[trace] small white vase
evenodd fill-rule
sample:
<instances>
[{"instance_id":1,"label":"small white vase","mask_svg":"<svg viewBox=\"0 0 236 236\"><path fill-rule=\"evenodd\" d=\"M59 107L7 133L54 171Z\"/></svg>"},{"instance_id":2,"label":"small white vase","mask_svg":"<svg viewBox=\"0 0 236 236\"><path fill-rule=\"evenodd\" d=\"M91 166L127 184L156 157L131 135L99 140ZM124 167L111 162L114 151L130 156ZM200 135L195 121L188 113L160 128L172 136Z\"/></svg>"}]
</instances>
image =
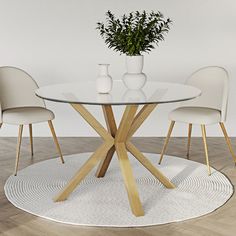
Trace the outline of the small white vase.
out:
<instances>
[{"instance_id":1,"label":"small white vase","mask_svg":"<svg viewBox=\"0 0 236 236\"><path fill-rule=\"evenodd\" d=\"M144 58L141 54L140 56L126 56L126 64L127 74L126 72L123 76L123 81L125 85L128 89L135 90L140 89L145 85L147 77L146 76L142 71L144 62Z\"/></svg>"},{"instance_id":2,"label":"small white vase","mask_svg":"<svg viewBox=\"0 0 236 236\"><path fill-rule=\"evenodd\" d=\"M112 88L113 80L112 82L112 77L109 75L108 70L109 64L99 64L99 73L97 77L96 84L96 89L98 93L100 93L105 94L110 92Z\"/></svg>"}]
</instances>

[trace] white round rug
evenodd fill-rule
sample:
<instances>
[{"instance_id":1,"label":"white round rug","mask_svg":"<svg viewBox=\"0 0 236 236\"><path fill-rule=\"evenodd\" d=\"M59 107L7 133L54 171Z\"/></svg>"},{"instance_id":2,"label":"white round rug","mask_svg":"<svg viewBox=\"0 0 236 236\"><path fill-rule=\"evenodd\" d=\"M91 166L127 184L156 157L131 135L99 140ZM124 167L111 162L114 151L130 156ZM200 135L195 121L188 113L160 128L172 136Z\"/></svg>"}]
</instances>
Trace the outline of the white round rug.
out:
<instances>
[{"instance_id":1,"label":"white round rug","mask_svg":"<svg viewBox=\"0 0 236 236\"><path fill-rule=\"evenodd\" d=\"M221 173L212 169L212 175L208 177L206 165L184 159L166 155L161 165L157 164L159 158L159 154L145 154L157 168L161 170L177 187L174 189L167 189L138 162L130 154L130 159L136 179L141 201L145 212L145 216L139 217L135 217L131 212L127 195L116 156L114 156L105 178L97 178L94 176L96 169L94 169L71 195L66 201L54 203L52 199L65 185L78 169L85 161L91 153L82 153L65 157L66 162L63 166L58 159L53 159L34 164L18 172L17 177L13 176L9 177L4 187L6 196L10 202L18 208L38 216L55 221L69 224L93 226L132 227L156 225L186 220L205 215L213 211L221 206L230 198L233 193L233 187L228 179Z\"/></svg>"}]
</instances>

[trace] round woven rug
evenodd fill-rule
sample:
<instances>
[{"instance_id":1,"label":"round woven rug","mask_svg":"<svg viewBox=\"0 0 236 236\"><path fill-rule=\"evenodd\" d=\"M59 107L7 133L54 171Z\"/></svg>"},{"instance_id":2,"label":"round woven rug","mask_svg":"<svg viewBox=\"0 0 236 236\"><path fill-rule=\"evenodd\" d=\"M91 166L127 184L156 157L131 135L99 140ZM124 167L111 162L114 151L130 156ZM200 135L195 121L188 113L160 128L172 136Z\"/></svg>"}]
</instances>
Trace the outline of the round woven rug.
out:
<instances>
[{"instance_id":1,"label":"round woven rug","mask_svg":"<svg viewBox=\"0 0 236 236\"><path fill-rule=\"evenodd\" d=\"M154 165L160 170L176 185L176 189L167 189L138 162L130 154L130 160L132 165L145 215L141 217L135 217L131 212L127 195L116 156L114 156L105 178L98 178L94 177L96 169L87 176L66 201L54 203L52 199L65 185L78 169L85 161L91 153L82 153L64 157L66 162L63 166L58 159L53 159L34 164L18 172L17 177L13 176L9 177L4 187L7 198L16 207L40 217L63 223L78 225L95 226L126 227L149 226L181 221L205 215L215 210L224 204L230 198L233 193L233 187L228 179L221 173L212 168L212 175L208 177L206 165L173 156L166 156L160 166L157 163L159 159L159 154L145 154Z\"/></svg>"}]
</instances>

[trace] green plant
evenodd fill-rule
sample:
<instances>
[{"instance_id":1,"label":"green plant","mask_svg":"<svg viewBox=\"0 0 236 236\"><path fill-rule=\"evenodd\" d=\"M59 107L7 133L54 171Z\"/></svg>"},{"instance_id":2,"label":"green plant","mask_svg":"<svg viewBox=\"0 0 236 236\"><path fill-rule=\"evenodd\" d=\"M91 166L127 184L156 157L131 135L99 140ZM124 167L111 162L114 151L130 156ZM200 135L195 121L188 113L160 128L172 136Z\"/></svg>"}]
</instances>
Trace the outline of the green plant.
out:
<instances>
[{"instance_id":1,"label":"green plant","mask_svg":"<svg viewBox=\"0 0 236 236\"><path fill-rule=\"evenodd\" d=\"M169 30L169 26L172 21L169 18L165 20L161 12L153 12L148 13L144 11L140 13L139 11L129 13L128 15L124 14L120 19L115 17L111 11L106 11L106 24L102 22L97 22L97 28L108 47L113 49L123 54L131 56L141 55L142 52L150 52L160 41L164 40L164 36Z\"/></svg>"}]
</instances>

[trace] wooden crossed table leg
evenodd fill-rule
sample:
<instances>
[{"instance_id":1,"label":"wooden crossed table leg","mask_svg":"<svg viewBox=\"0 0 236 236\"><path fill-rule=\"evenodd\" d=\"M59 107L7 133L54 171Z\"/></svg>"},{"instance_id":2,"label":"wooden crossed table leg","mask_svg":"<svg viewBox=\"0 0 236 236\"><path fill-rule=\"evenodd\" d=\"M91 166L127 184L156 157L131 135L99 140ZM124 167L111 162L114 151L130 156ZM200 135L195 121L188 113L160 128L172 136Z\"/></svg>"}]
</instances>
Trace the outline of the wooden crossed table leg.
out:
<instances>
[{"instance_id":1,"label":"wooden crossed table leg","mask_svg":"<svg viewBox=\"0 0 236 236\"><path fill-rule=\"evenodd\" d=\"M157 104L152 104L144 105L142 109L136 114L139 105L127 105L120 123L119 127L117 128L111 105L103 105L103 111L108 131L104 128L84 106L79 104L71 104L75 110L79 112L81 115L99 135L103 138L104 142L91 156L68 183L60 193L54 199L54 201L62 201L66 199L80 183L97 164L100 161L96 174L97 177L104 177L114 153L116 151L127 192L132 212L136 216L143 216L144 212L142 206L139 196L137 187L130 163L128 157L127 150L167 188L173 188L175 187L159 170L155 168L149 160L131 143L130 139L154 109Z\"/></svg>"}]
</instances>

